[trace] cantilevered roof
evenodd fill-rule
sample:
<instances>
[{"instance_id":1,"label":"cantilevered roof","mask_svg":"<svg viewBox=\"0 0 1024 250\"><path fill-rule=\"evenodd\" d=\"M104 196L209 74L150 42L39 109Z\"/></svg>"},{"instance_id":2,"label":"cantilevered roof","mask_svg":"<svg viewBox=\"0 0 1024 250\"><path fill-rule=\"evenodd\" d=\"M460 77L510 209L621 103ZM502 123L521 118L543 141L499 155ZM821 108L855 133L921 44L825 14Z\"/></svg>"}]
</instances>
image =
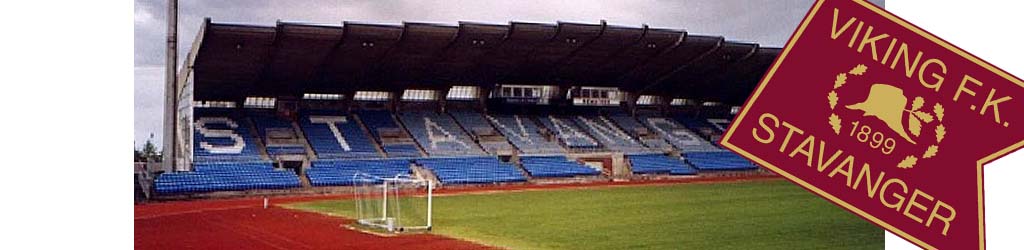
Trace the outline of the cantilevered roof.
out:
<instances>
[{"instance_id":1,"label":"cantilevered roof","mask_svg":"<svg viewBox=\"0 0 1024 250\"><path fill-rule=\"evenodd\" d=\"M206 20L197 37L193 66L194 97L198 100L239 100L247 96L299 96L303 93L347 93L357 90L376 90L391 91L409 88L446 88L453 85L476 85L489 88L495 84L525 84L575 86L607 86L644 94L718 101L734 104L742 102L781 50L775 48L764 48L752 43L731 42L722 37L690 34L682 30L616 26L602 22L595 24L559 22L551 23L512 22L507 25L461 22L457 24L404 23L397 25L346 22L339 25L319 25L279 22L274 26L262 26L214 23Z\"/></svg>"},{"instance_id":2,"label":"cantilevered roof","mask_svg":"<svg viewBox=\"0 0 1024 250\"><path fill-rule=\"evenodd\" d=\"M695 56L692 60L678 67L672 72L665 74L659 74L660 78L645 82L652 83L645 86L647 91L656 93L661 92L680 92L678 96L694 98L697 92L703 90L705 80L714 77L718 72L739 66L757 51L759 46L755 44L726 42L718 38L717 47ZM730 88L735 85L715 82L711 84L716 88ZM701 99L714 99L710 97Z\"/></svg>"}]
</instances>

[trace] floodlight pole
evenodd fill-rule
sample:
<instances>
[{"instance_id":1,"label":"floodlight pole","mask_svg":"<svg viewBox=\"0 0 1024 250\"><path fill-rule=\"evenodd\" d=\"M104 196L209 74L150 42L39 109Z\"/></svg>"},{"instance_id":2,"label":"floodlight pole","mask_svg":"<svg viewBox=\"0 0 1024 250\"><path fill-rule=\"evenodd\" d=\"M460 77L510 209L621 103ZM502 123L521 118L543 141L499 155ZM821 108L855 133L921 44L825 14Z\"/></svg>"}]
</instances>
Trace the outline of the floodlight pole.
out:
<instances>
[{"instance_id":1,"label":"floodlight pole","mask_svg":"<svg viewBox=\"0 0 1024 250\"><path fill-rule=\"evenodd\" d=\"M168 0L168 16L166 46L165 98L164 107L163 136L163 169L166 171L172 171L176 170L175 165L176 138L177 108L177 66L177 0Z\"/></svg>"}]
</instances>

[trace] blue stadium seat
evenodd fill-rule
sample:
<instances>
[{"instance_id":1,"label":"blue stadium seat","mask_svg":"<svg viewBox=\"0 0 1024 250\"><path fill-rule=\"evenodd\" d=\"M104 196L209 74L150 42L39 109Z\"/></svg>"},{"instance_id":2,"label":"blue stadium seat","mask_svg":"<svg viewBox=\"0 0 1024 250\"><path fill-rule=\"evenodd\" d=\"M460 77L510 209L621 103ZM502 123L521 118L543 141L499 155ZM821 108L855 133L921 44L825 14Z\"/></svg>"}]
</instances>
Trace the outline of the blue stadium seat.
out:
<instances>
[{"instance_id":1,"label":"blue stadium seat","mask_svg":"<svg viewBox=\"0 0 1024 250\"><path fill-rule=\"evenodd\" d=\"M606 117L593 115L594 116L574 116L576 122L585 130L607 148L614 151L618 151L628 153L635 153L651 151L636 140L611 120L607 119Z\"/></svg>"},{"instance_id":2,"label":"blue stadium seat","mask_svg":"<svg viewBox=\"0 0 1024 250\"><path fill-rule=\"evenodd\" d=\"M648 130L646 126L641 124L633 117L627 114L623 114L613 114L608 117L628 132L634 132L640 130L647 130L656 134L656 132ZM659 135L657 136L651 136L648 138L640 138L640 140L647 148L659 150L668 149L673 147Z\"/></svg>"},{"instance_id":3,"label":"blue stadium seat","mask_svg":"<svg viewBox=\"0 0 1024 250\"><path fill-rule=\"evenodd\" d=\"M539 127L528 117L516 115L501 115L495 114L487 116L488 120L513 144L521 151L525 154L555 154L564 153L561 147L556 142L546 140L539 132Z\"/></svg>"},{"instance_id":4,"label":"blue stadium seat","mask_svg":"<svg viewBox=\"0 0 1024 250\"><path fill-rule=\"evenodd\" d=\"M396 128L400 126L396 123L393 118L391 112L387 111L379 110L360 110L355 112L359 117L365 126L366 126L373 136L379 137L379 128Z\"/></svg>"},{"instance_id":5,"label":"blue stadium seat","mask_svg":"<svg viewBox=\"0 0 1024 250\"><path fill-rule=\"evenodd\" d=\"M638 154L636 155L628 155L627 157L631 165L633 173L638 174L660 174L683 175L692 175L697 174L697 169L686 162L677 158L675 158L660 154Z\"/></svg>"},{"instance_id":6,"label":"blue stadium seat","mask_svg":"<svg viewBox=\"0 0 1024 250\"><path fill-rule=\"evenodd\" d=\"M415 162L432 171L441 183L452 184L475 184L509 182L521 182L526 181L526 177L512 164L502 162L495 157L463 157L441 158L427 158L417 159Z\"/></svg>"},{"instance_id":7,"label":"blue stadium seat","mask_svg":"<svg viewBox=\"0 0 1024 250\"><path fill-rule=\"evenodd\" d=\"M484 155L485 153L457 123L451 117L446 114L429 111L406 111L399 115L406 128L413 137L424 149L430 156Z\"/></svg>"},{"instance_id":8,"label":"blue stadium seat","mask_svg":"<svg viewBox=\"0 0 1024 250\"><path fill-rule=\"evenodd\" d=\"M674 118L692 131L694 131L697 135L710 141L715 145L718 145L718 142L722 136L729 124L729 119L711 119L699 117L692 117L685 115L676 115ZM712 122L713 120L717 122Z\"/></svg>"},{"instance_id":9,"label":"blue stadium seat","mask_svg":"<svg viewBox=\"0 0 1024 250\"><path fill-rule=\"evenodd\" d=\"M268 131L275 130L290 131L291 135L295 135L294 128L291 121L278 117L271 113L255 111L251 111L247 114L252 120L257 129L259 138L261 138L265 146L266 146L267 154L272 156L277 155L300 154L305 154L306 152L305 146L303 145L297 140L293 143L279 144L270 143L271 141L269 137ZM296 136L292 138L298 139Z\"/></svg>"},{"instance_id":10,"label":"blue stadium seat","mask_svg":"<svg viewBox=\"0 0 1024 250\"><path fill-rule=\"evenodd\" d=\"M384 178L394 177L401 174L411 174L410 161L406 159L379 159L375 160L320 160L312 162L312 166L306 172L312 186L330 186L351 185L355 184L355 176L358 174L364 174Z\"/></svg>"},{"instance_id":11,"label":"blue stadium seat","mask_svg":"<svg viewBox=\"0 0 1024 250\"><path fill-rule=\"evenodd\" d=\"M356 112L360 119L375 138L379 141L381 141L380 129L396 129L401 128L392 116L391 112L383 110L361 110ZM415 142L407 143L388 143L382 142L382 148L389 157L421 157L420 151L415 144Z\"/></svg>"},{"instance_id":12,"label":"blue stadium seat","mask_svg":"<svg viewBox=\"0 0 1024 250\"><path fill-rule=\"evenodd\" d=\"M684 115L678 115L673 117L688 128L695 131L706 129L721 133L725 131L707 121L707 119L692 117Z\"/></svg>"},{"instance_id":13,"label":"blue stadium seat","mask_svg":"<svg viewBox=\"0 0 1024 250\"><path fill-rule=\"evenodd\" d=\"M366 158L376 158L381 157L370 138L366 134L356 121L351 116L347 116L334 112L315 112L317 113L303 115L300 119L300 124L308 141L319 159L343 159Z\"/></svg>"},{"instance_id":14,"label":"blue stadium seat","mask_svg":"<svg viewBox=\"0 0 1024 250\"><path fill-rule=\"evenodd\" d=\"M600 175L599 171L593 168L586 166L575 161L570 161L564 156L530 156L521 158L521 162L524 169L534 177L568 177L577 176Z\"/></svg>"},{"instance_id":15,"label":"blue stadium seat","mask_svg":"<svg viewBox=\"0 0 1024 250\"><path fill-rule=\"evenodd\" d=\"M237 191L255 189L274 189L300 187L299 179L294 172L283 170L275 170L269 161L257 161L255 162L228 162L206 163L196 163L194 171L164 173L158 176L155 182L155 191L160 194L179 194L218 191Z\"/></svg>"},{"instance_id":16,"label":"blue stadium seat","mask_svg":"<svg viewBox=\"0 0 1024 250\"><path fill-rule=\"evenodd\" d=\"M407 143L402 143L398 144L386 144L382 147L385 152L387 152L388 157L397 158L420 157L421 155L419 150L415 144Z\"/></svg>"},{"instance_id":17,"label":"blue stadium seat","mask_svg":"<svg viewBox=\"0 0 1024 250\"><path fill-rule=\"evenodd\" d=\"M290 188L300 186L299 178L294 172L274 169L272 162L263 159L254 143L255 137L245 120L231 111L195 109L196 125L193 141L193 171L163 173L157 177L154 188L158 194L181 194L216 191L234 191L254 189L269 189Z\"/></svg>"},{"instance_id":18,"label":"blue stadium seat","mask_svg":"<svg viewBox=\"0 0 1024 250\"><path fill-rule=\"evenodd\" d=\"M193 133L194 138L193 143L193 158L195 162L214 161L254 161L263 160L260 155L255 139L249 128L249 124L243 119L233 116L205 116L207 117L196 117L196 126Z\"/></svg>"},{"instance_id":19,"label":"blue stadium seat","mask_svg":"<svg viewBox=\"0 0 1024 250\"><path fill-rule=\"evenodd\" d=\"M757 169L756 165L744 158L732 152L726 151L706 151L704 152L684 152L683 157L688 162L698 169L703 170L723 170L727 171L734 170L746 170Z\"/></svg>"},{"instance_id":20,"label":"blue stadium seat","mask_svg":"<svg viewBox=\"0 0 1024 250\"><path fill-rule=\"evenodd\" d=\"M464 128L470 131L479 130L487 130L496 131L497 129L493 127L483 114L472 111L450 111L449 114ZM478 143L488 154L495 154L500 151L509 151L513 150L513 147L506 138L505 140L489 141L479 141Z\"/></svg>"},{"instance_id":21,"label":"blue stadium seat","mask_svg":"<svg viewBox=\"0 0 1024 250\"><path fill-rule=\"evenodd\" d=\"M581 149L589 149L600 148L601 146L598 141L588 135L571 120L563 117L558 117L551 115L546 116L542 116L538 118L542 124L555 134L564 144L570 148Z\"/></svg>"},{"instance_id":22,"label":"blue stadium seat","mask_svg":"<svg viewBox=\"0 0 1024 250\"><path fill-rule=\"evenodd\" d=\"M667 118L661 117L641 117L640 119L645 123L653 130L664 138L675 147L684 151L715 151L721 149L702 138L696 135L691 131L677 122Z\"/></svg>"}]
</instances>

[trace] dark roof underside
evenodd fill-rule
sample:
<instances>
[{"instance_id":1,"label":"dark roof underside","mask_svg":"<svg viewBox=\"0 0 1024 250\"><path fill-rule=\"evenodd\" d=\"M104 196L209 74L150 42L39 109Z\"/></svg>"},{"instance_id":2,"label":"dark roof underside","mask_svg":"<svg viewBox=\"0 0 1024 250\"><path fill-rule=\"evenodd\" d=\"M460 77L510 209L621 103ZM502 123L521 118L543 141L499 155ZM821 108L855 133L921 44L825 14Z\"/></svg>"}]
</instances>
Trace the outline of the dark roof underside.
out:
<instances>
[{"instance_id":1,"label":"dark roof underside","mask_svg":"<svg viewBox=\"0 0 1024 250\"><path fill-rule=\"evenodd\" d=\"M461 22L457 26L419 23L392 25L345 23L341 26L323 26L280 22L274 27L205 23L194 63L194 95L197 100L239 100L247 96L299 96L303 93L347 93L357 90L395 91L410 88L445 88L452 85L475 85L488 88L496 84L520 84L617 87L626 91L737 104L741 104L781 50L776 48L761 48L757 44L729 42L722 37L694 35L681 30L625 27L605 24L558 23L554 24L513 22L507 25Z\"/></svg>"}]
</instances>

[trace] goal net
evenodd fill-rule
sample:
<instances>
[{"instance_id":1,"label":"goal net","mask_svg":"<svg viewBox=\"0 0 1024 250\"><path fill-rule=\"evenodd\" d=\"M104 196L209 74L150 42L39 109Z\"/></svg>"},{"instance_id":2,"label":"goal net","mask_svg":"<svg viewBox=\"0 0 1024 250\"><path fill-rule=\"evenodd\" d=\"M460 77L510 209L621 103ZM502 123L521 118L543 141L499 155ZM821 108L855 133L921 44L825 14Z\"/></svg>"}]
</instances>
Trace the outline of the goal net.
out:
<instances>
[{"instance_id":1,"label":"goal net","mask_svg":"<svg viewBox=\"0 0 1024 250\"><path fill-rule=\"evenodd\" d=\"M392 177L380 177L358 172L353 177L357 217L358 224L372 229L381 230L391 233L425 230L431 230L432 196L433 183L428 180L414 178L408 175L399 175Z\"/></svg>"}]
</instances>

